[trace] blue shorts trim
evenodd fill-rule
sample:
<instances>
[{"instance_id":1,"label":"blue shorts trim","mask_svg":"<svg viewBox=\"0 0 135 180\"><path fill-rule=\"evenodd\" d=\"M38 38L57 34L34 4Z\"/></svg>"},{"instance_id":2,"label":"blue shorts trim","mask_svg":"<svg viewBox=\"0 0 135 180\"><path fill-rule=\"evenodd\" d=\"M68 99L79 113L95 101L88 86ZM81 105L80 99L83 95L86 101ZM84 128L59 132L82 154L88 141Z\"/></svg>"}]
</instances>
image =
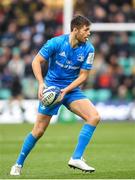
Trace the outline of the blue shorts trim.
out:
<instances>
[{"instance_id":1,"label":"blue shorts trim","mask_svg":"<svg viewBox=\"0 0 135 180\"><path fill-rule=\"evenodd\" d=\"M77 89L73 90L69 93L65 95L64 99L62 100L63 101L55 105L47 107L44 107L41 102L39 102L38 113L46 115L51 115L49 116L55 115L57 114L59 109L62 104L68 108L69 110L69 104L74 101L77 100L84 99L88 99L83 93L80 89Z\"/></svg>"}]
</instances>

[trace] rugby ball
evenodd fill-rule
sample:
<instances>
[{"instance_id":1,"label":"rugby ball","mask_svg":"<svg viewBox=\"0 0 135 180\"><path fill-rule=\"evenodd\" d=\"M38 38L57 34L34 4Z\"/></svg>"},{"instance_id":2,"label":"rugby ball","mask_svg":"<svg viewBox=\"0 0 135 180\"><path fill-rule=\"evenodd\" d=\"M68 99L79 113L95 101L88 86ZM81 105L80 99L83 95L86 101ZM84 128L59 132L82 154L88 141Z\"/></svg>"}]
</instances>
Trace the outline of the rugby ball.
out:
<instances>
[{"instance_id":1,"label":"rugby ball","mask_svg":"<svg viewBox=\"0 0 135 180\"><path fill-rule=\"evenodd\" d=\"M60 88L59 88L55 86L52 86L48 87L43 90L43 94L42 99L41 101L44 106L46 107L52 105L54 105L60 101L61 96L61 92Z\"/></svg>"}]
</instances>

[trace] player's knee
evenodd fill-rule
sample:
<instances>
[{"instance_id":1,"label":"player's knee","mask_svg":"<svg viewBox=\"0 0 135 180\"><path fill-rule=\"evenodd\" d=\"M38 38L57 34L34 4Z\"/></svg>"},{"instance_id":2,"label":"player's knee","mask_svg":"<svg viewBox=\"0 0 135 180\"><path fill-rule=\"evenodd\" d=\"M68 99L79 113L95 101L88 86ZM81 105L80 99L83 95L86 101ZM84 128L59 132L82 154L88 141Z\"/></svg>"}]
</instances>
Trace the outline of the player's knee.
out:
<instances>
[{"instance_id":1,"label":"player's knee","mask_svg":"<svg viewBox=\"0 0 135 180\"><path fill-rule=\"evenodd\" d=\"M99 113L97 112L93 117L94 121L98 124L99 123L101 118L100 117Z\"/></svg>"},{"instance_id":2,"label":"player's knee","mask_svg":"<svg viewBox=\"0 0 135 180\"><path fill-rule=\"evenodd\" d=\"M44 132L43 128L42 130L41 128L38 132L38 137L39 137L43 136Z\"/></svg>"},{"instance_id":3,"label":"player's knee","mask_svg":"<svg viewBox=\"0 0 135 180\"><path fill-rule=\"evenodd\" d=\"M97 125L100 121L101 117L100 119L100 116L98 112L96 112L92 114L93 115L89 117L89 115L86 119L86 121L91 124L91 123L95 125Z\"/></svg>"},{"instance_id":4,"label":"player's knee","mask_svg":"<svg viewBox=\"0 0 135 180\"><path fill-rule=\"evenodd\" d=\"M34 128L33 132L32 132L35 137L40 138L42 135L43 137L44 132L44 128L39 127L35 129Z\"/></svg>"}]
</instances>

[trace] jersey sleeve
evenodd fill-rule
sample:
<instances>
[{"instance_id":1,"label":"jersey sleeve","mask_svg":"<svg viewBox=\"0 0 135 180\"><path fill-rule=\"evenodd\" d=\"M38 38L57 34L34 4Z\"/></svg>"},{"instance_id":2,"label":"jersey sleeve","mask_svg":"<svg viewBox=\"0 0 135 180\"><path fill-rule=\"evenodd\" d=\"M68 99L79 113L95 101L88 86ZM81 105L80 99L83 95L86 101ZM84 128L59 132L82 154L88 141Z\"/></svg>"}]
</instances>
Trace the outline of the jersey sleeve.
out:
<instances>
[{"instance_id":1,"label":"jersey sleeve","mask_svg":"<svg viewBox=\"0 0 135 180\"><path fill-rule=\"evenodd\" d=\"M87 51L85 59L81 67L81 69L84 69L89 70L93 68L94 54L95 50L93 46L91 46Z\"/></svg>"},{"instance_id":2,"label":"jersey sleeve","mask_svg":"<svg viewBox=\"0 0 135 180\"><path fill-rule=\"evenodd\" d=\"M48 61L49 59L52 55L54 53L57 51L57 45L56 38L51 38L53 39L48 40L42 47L39 51L38 53L46 60Z\"/></svg>"}]
</instances>

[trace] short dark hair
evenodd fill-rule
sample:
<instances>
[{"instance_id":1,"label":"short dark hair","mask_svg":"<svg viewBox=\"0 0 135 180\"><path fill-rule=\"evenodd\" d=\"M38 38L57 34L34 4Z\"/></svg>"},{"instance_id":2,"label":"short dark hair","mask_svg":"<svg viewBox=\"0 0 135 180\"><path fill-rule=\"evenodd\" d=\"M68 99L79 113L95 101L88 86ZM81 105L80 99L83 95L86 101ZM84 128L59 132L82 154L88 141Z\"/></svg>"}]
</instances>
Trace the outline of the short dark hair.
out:
<instances>
[{"instance_id":1,"label":"short dark hair","mask_svg":"<svg viewBox=\"0 0 135 180\"><path fill-rule=\"evenodd\" d=\"M77 28L80 28L84 26L84 25L88 26L92 24L91 23L89 19L81 15L78 15L74 17L71 21L71 30L72 32L75 27Z\"/></svg>"}]
</instances>

